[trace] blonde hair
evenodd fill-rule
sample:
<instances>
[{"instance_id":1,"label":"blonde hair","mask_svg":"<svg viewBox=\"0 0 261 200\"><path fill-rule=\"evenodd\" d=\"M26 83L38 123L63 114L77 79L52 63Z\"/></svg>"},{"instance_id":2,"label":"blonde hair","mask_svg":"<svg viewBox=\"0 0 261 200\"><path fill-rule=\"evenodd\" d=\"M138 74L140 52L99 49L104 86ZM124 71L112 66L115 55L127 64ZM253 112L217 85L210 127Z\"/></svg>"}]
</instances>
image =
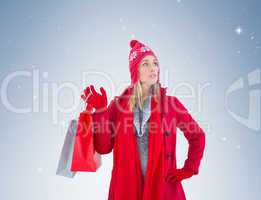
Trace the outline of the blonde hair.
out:
<instances>
[{"instance_id":1,"label":"blonde hair","mask_svg":"<svg viewBox=\"0 0 261 200\"><path fill-rule=\"evenodd\" d=\"M143 110L144 104L144 102L142 98L142 88L141 83L139 80L134 86L133 91L129 99L129 107L132 112L136 106L137 104L141 110ZM159 102L160 96L160 84L158 83L156 83L152 85L150 89L150 93L152 97L153 98L154 98L156 102Z\"/></svg>"}]
</instances>

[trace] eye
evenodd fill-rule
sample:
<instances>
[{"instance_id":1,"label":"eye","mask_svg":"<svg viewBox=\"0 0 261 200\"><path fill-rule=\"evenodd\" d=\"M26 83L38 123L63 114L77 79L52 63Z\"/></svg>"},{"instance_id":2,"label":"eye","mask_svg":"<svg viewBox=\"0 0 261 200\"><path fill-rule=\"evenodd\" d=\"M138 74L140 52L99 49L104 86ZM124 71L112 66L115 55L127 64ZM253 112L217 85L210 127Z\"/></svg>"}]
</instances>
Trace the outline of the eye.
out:
<instances>
[{"instance_id":1,"label":"eye","mask_svg":"<svg viewBox=\"0 0 261 200\"><path fill-rule=\"evenodd\" d=\"M158 62L153 63L157 66L158 66Z\"/></svg>"},{"instance_id":2,"label":"eye","mask_svg":"<svg viewBox=\"0 0 261 200\"><path fill-rule=\"evenodd\" d=\"M148 63L143 63L143 66L148 66Z\"/></svg>"}]
</instances>

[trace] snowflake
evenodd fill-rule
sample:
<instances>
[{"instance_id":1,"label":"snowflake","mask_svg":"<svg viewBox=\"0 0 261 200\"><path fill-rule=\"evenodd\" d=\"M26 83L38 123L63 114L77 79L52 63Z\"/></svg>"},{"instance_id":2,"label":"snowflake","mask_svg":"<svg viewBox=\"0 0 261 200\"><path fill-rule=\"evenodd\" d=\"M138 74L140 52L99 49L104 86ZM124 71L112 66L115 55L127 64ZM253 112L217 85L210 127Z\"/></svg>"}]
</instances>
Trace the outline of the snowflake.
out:
<instances>
[{"instance_id":1,"label":"snowflake","mask_svg":"<svg viewBox=\"0 0 261 200\"><path fill-rule=\"evenodd\" d=\"M38 166L37 171L38 173L42 173L43 172L43 168L39 167Z\"/></svg>"},{"instance_id":2,"label":"snowflake","mask_svg":"<svg viewBox=\"0 0 261 200\"><path fill-rule=\"evenodd\" d=\"M43 78L47 78L48 76L48 72L43 72Z\"/></svg>"},{"instance_id":3,"label":"snowflake","mask_svg":"<svg viewBox=\"0 0 261 200\"><path fill-rule=\"evenodd\" d=\"M131 34L131 38L135 38L135 34Z\"/></svg>"},{"instance_id":4,"label":"snowflake","mask_svg":"<svg viewBox=\"0 0 261 200\"><path fill-rule=\"evenodd\" d=\"M124 25L121 27L124 32L126 30L126 26Z\"/></svg>"},{"instance_id":5,"label":"snowflake","mask_svg":"<svg viewBox=\"0 0 261 200\"><path fill-rule=\"evenodd\" d=\"M129 60L131 61L137 57L137 54L135 50L130 56Z\"/></svg>"},{"instance_id":6,"label":"snowflake","mask_svg":"<svg viewBox=\"0 0 261 200\"><path fill-rule=\"evenodd\" d=\"M144 47L141 47L140 51L143 52L150 51L150 48L146 46L142 46Z\"/></svg>"},{"instance_id":7,"label":"snowflake","mask_svg":"<svg viewBox=\"0 0 261 200\"><path fill-rule=\"evenodd\" d=\"M131 61L137 57L137 51L140 52L144 52L151 51L151 49L149 47L145 46L142 47L136 51L132 52L129 58L129 61Z\"/></svg>"},{"instance_id":8,"label":"snowflake","mask_svg":"<svg viewBox=\"0 0 261 200\"><path fill-rule=\"evenodd\" d=\"M239 25L235 30L235 32L239 35L241 35L242 31L243 31L241 27Z\"/></svg>"}]
</instances>

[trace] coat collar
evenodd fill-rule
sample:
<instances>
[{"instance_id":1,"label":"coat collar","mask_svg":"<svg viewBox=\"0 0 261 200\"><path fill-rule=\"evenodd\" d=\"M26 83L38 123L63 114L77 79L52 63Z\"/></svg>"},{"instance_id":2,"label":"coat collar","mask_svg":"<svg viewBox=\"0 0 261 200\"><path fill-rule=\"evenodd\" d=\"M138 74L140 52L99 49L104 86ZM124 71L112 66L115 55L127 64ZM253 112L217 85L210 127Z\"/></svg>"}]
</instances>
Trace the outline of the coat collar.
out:
<instances>
[{"instance_id":1,"label":"coat collar","mask_svg":"<svg viewBox=\"0 0 261 200\"><path fill-rule=\"evenodd\" d=\"M122 95L117 96L119 97L123 97L125 100L125 98L130 96L132 93L134 87L132 85L128 85L130 86L127 86L121 94ZM165 96L167 91L167 87L164 87L160 84L162 83L159 83L160 87L160 90L161 96Z\"/></svg>"},{"instance_id":2,"label":"coat collar","mask_svg":"<svg viewBox=\"0 0 261 200\"><path fill-rule=\"evenodd\" d=\"M126 106L128 102L129 98L132 93L134 88L133 85L130 85L126 87L122 93L118 96L117 97L118 101L119 99L118 103L120 104L122 104L120 105L124 107L120 107L125 109L124 110L127 108ZM159 83L160 89L160 104L161 102L160 111L160 112L162 116L165 111L165 108L163 107L167 106L165 104L166 100L165 102L165 98L167 91L167 87L164 87L160 84L162 83ZM152 95L151 98L153 98Z\"/></svg>"}]
</instances>

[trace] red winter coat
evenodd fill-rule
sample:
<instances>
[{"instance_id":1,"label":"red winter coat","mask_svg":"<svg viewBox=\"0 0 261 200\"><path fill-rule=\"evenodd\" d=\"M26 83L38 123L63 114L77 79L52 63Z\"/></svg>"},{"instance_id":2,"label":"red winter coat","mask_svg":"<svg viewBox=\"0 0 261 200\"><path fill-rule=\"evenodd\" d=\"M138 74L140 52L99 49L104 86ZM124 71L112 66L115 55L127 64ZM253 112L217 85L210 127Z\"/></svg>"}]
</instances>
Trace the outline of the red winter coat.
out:
<instances>
[{"instance_id":1,"label":"red winter coat","mask_svg":"<svg viewBox=\"0 0 261 200\"><path fill-rule=\"evenodd\" d=\"M167 171L171 169L176 169L176 137L177 127L182 131L189 144L188 154L183 167L193 171L195 176L199 171L200 162L203 156L205 145L205 134L180 101L174 96L170 96L166 95L166 88L161 87L162 107L161 113L163 118L162 119L164 137L163 141L164 151L164 162L160 163L162 164L163 173L166 175ZM125 114L119 105L125 104L128 100L127 98L120 98L130 92L129 88L120 96L116 96L110 103L106 111L92 114L94 124L102 125L107 124L105 129L94 128L94 143L95 149L98 153L103 154L110 153L113 149L113 168L111 173L111 177L108 200L122 200L123 196L125 200L145 200L136 196L132 197L129 191L130 187L134 187L134 183L130 183L131 178L121 177L117 173L118 169L122 163L116 162L120 155L119 154L114 145L122 145L116 142L116 135L134 131L132 127L128 127L124 130L121 128L116 128L118 123L121 119L130 115ZM185 200L186 198L181 181L175 184L163 181L160 182L161 192L160 197L156 198L153 197L145 198L151 200L157 199L168 200ZM132 155L125 155L122 160L124 164L124 158L127 161L133 157ZM118 192L120 191L122 196L117 196ZM116 185L115 180L117 180L119 184ZM142 187L137 189L142 191ZM156 188L151 188L151 190L156 190ZM126 195L124 193L126 189Z\"/></svg>"}]
</instances>

